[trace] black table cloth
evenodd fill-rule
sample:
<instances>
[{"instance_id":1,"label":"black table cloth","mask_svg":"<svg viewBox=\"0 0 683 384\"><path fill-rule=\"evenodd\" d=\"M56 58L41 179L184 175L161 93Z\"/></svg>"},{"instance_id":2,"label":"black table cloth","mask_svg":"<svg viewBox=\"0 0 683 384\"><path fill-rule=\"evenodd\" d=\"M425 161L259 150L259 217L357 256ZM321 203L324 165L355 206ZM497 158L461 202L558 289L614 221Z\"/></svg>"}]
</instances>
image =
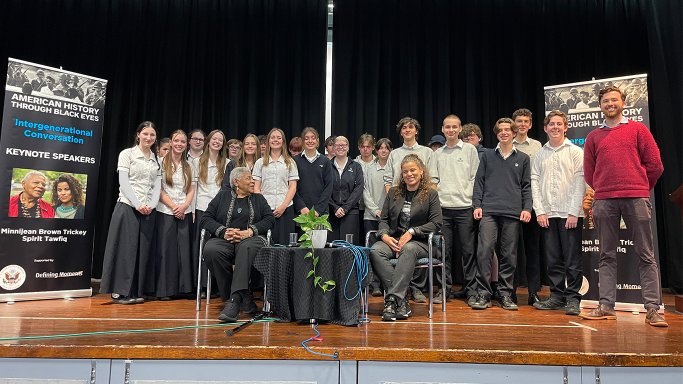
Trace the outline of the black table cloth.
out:
<instances>
[{"instance_id":1,"label":"black table cloth","mask_svg":"<svg viewBox=\"0 0 683 384\"><path fill-rule=\"evenodd\" d=\"M358 269L354 265L354 256L352 250L345 248L334 248L316 249L315 254L320 258L315 273L322 277L321 281L334 280L337 286L332 290L324 293L320 287L313 287L313 277L305 278L312 268L312 258L303 259L308 250L304 248L264 247L258 252L253 266L264 275L267 292L267 298L271 305L271 312L285 322L314 319L344 325L355 325L359 324L360 298L358 294ZM370 272L362 283L363 289L371 279ZM368 250L364 250L364 257L368 257Z\"/></svg>"}]
</instances>

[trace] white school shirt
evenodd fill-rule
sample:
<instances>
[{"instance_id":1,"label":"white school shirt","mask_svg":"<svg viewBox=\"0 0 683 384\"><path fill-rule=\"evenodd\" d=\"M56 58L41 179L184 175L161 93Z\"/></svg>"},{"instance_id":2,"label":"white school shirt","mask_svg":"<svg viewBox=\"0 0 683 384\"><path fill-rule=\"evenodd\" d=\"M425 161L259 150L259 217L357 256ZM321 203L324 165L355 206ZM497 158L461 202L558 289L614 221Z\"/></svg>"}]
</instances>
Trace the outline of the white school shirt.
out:
<instances>
[{"instance_id":1,"label":"white school shirt","mask_svg":"<svg viewBox=\"0 0 683 384\"><path fill-rule=\"evenodd\" d=\"M148 160L138 146L134 147L125 149L120 152L117 165L117 172L123 171L128 172L128 178L132 189L139 202L144 205L155 206L158 202L151 202L153 187L157 178L161 177L161 170L155 154L152 152ZM119 187L119 196L117 201L124 203L135 208L130 200L126 198Z\"/></svg>"},{"instance_id":2,"label":"white school shirt","mask_svg":"<svg viewBox=\"0 0 683 384\"><path fill-rule=\"evenodd\" d=\"M263 166L263 158L259 158L254 165L252 176L255 181L260 181L261 185L260 189L262 194L267 201L270 207L274 210L281 205L284 200L289 188L289 181L294 181L299 180L298 170L295 162L292 160L288 169L284 161L282 154L278 160L273 160L271 156L268 166ZM293 201L289 201L288 207L292 205Z\"/></svg>"},{"instance_id":3,"label":"white school shirt","mask_svg":"<svg viewBox=\"0 0 683 384\"><path fill-rule=\"evenodd\" d=\"M206 211L210 202L217 194L221 189L221 183L216 183L215 179L218 172L217 165L210 160L212 159L208 159L207 183L202 183L199 179L199 158L192 159L193 173L193 177L196 181L197 188L196 189L196 209L202 211ZM226 168L228 163L226 159Z\"/></svg>"},{"instance_id":4,"label":"white school shirt","mask_svg":"<svg viewBox=\"0 0 683 384\"><path fill-rule=\"evenodd\" d=\"M566 137L561 146L553 149L547 142L537 154L531 164L531 186L534 212L538 215L546 214L550 218L567 218L568 214L578 217L584 217L582 203L585 191L585 183L583 173L583 150L569 141Z\"/></svg>"},{"instance_id":5,"label":"white school shirt","mask_svg":"<svg viewBox=\"0 0 683 384\"><path fill-rule=\"evenodd\" d=\"M177 167L173 166L175 168L172 176L173 186L169 186L166 182L166 178L162 167L162 179L161 188L175 204L179 205L185 202L187 195L185 192L184 183L185 183L182 165ZM169 215L173 215L173 211L160 200L157 206L157 211ZM191 203L185 211L186 214L192 212L192 205ZM192 177L189 182L192 183Z\"/></svg>"}]
</instances>

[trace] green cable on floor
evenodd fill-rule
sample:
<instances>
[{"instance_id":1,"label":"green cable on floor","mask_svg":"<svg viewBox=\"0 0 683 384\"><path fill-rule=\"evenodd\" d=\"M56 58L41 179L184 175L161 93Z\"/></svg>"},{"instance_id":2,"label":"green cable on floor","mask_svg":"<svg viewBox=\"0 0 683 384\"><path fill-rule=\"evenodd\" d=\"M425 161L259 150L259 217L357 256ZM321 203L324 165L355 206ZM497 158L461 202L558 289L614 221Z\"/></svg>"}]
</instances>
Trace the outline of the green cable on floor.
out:
<instances>
[{"instance_id":1,"label":"green cable on floor","mask_svg":"<svg viewBox=\"0 0 683 384\"><path fill-rule=\"evenodd\" d=\"M235 326L246 322L237 322L235 323L225 323L202 325L196 325L160 328L144 329L122 330L102 331L78 333L49 335L27 336L0 338L0 342L7 341L29 340L42 339L49 339L101 335L121 334L130 333L149 333L181 330L220 327ZM256 321L258 323L273 322L279 319L276 318L264 318L264 319Z\"/></svg>"}]
</instances>

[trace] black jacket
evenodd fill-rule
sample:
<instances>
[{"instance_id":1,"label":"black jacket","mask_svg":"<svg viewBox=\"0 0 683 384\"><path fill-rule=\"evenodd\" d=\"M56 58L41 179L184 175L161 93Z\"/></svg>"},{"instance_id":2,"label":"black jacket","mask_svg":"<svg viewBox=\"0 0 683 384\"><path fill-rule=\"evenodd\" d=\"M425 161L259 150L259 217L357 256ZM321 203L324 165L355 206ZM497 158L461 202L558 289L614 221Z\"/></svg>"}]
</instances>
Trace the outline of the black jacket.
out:
<instances>
[{"instance_id":1,"label":"black jacket","mask_svg":"<svg viewBox=\"0 0 683 384\"><path fill-rule=\"evenodd\" d=\"M434 189L430 189L426 199L421 199L416 196L412 201L410 212L410 227L414 228L415 232L414 239L426 240L429 232L439 232L443 224L442 213L438 192ZM400 196L394 199L394 193L397 186L393 186L388 192L383 206L378 228L377 236L379 240L384 234L388 234L393 237L400 237L404 232L399 227L401 210L404 204L404 197Z\"/></svg>"},{"instance_id":2,"label":"black jacket","mask_svg":"<svg viewBox=\"0 0 683 384\"><path fill-rule=\"evenodd\" d=\"M212 200L209 204L200 221L200 227L206 230L216 237L223 237L226 230L230 225L226 218L232 215L232 210L236 196L233 190L221 190ZM272 211L264 197L260 194L253 194L249 196L250 217L248 227L254 231L254 235L266 236L267 231L273 227L275 220Z\"/></svg>"},{"instance_id":3,"label":"black jacket","mask_svg":"<svg viewBox=\"0 0 683 384\"><path fill-rule=\"evenodd\" d=\"M330 201L330 214L334 215L338 208L342 207L347 214L354 211L358 213L359 202L363 195L364 181L362 166L357 162L349 158L340 177L338 170L335 163L335 157L331 160L334 179L332 194Z\"/></svg>"}]
</instances>

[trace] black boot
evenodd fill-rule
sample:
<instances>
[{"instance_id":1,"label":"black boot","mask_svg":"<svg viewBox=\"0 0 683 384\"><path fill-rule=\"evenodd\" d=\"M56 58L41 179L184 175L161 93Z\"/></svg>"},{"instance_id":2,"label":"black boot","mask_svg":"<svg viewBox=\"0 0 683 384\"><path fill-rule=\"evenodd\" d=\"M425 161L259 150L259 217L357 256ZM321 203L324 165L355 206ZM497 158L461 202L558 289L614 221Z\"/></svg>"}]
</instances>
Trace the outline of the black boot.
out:
<instances>
[{"instance_id":1,"label":"black boot","mask_svg":"<svg viewBox=\"0 0 683 384\"><path fill-rule=\"evenodd\" d=\"M230 299L226 304L224 308L218 318L222 322L232 323L237 322L241 305L242 305L242 296L238 293L233 293Z\"/></svg>"},{"instance_id":2,"label":"black boot","mask_svg":"<svg viewBox=\"0 0 683 384\"><path fill-rule=\"evenodd\" d=\"M241 290L240 293L242 302L240 308L244 313L249 314L253 314L258 310L253 298L252 292L249 290Z\"/></svg>"}]
</instances>

